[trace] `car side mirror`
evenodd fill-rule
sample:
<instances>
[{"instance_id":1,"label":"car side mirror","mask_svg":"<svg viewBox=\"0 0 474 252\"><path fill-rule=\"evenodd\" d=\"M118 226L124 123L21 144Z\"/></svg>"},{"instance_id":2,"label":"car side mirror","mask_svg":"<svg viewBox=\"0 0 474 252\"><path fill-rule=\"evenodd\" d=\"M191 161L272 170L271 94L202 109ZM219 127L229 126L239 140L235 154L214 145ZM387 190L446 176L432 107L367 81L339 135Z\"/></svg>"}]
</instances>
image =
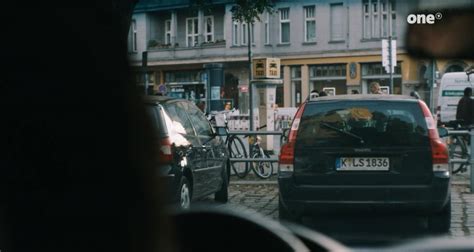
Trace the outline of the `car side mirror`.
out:
<instances>
[{"instance_id":1,"label":"car side mirror","mask_svg":"<svg viewBox=\"0 0 474 252\"><path fill-rule=\"evenodd\" d=\"M448 134L448 130L447 129L443 127L439 127L438 129L439 137L441 138L446 137L450 134Z\"/></svg>"}]
</instances>

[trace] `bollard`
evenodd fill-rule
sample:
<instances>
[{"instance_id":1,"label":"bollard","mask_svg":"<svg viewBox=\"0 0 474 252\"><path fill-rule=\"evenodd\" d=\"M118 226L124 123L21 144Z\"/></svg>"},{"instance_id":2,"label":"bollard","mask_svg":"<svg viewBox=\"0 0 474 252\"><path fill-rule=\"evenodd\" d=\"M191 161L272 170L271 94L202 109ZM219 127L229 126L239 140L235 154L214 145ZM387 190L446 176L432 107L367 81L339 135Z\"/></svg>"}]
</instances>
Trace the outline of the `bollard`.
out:
<instances>
[{"instance_id":1,"label":"bollard","mask_svg":"<svg viewBox=\"0 0 474 252\"><path fill-rule=\"evenodd\" d=\"M470 192L473 193L474 193L474 154L474 128L472 125L470 128L470 167Z\"/></svg>"}]
</instances>

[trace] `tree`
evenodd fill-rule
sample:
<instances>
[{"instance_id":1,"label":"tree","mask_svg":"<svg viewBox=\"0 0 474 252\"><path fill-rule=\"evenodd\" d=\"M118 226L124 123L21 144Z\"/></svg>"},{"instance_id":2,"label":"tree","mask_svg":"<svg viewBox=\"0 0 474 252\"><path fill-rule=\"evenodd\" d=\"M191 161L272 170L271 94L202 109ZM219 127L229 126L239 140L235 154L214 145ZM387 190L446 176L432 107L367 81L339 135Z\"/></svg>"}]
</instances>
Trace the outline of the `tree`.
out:
<instances>
[{"instance_id":1,"label":"tree","mask_svg":"<svg viewBox=\"0 0 474 252\"><path fill-rule=\"evenodd\" d=\"M247 29L248 39L247 43L248 47L248 55L249 77L249 91L250 123L250 130L254 129L253 121L254 123L253 108L253 89L250 84L250 82L252 79L252 63L251 40L252 42L251 33L251 28L256 21L260 21L260 15L265 12L273 13L273 0L236 0L235 5L231 8L232 16L233 20L237 21L241 23L247 23Z\"/></svg>"}]
</instances>

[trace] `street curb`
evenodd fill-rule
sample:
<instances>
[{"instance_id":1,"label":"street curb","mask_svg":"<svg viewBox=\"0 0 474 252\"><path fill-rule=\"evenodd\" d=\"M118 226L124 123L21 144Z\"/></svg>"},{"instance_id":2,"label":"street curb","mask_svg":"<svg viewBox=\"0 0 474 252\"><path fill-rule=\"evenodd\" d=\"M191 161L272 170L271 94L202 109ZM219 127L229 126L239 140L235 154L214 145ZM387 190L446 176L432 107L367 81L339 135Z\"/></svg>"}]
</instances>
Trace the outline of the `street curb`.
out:
<instances>
[{"instance_id":1,"label":"street curb","mask_svg":"<svg viewBox=\"0 0 474 252\"><path fill-rule=\"evenodd\" d=\"M257 181L242 180L244 181L230 181L230 185L274 185L278 184L278 181L267 181L263 180L261 181L255 180ZM453 180L452 185L458 185L467 186L471 183L463 181L454 181Z\"/></svg>"},{"instance_id":2,"label":"street curb","mask_svg":"<svg viewBox=\"0 0 474 252\"><path fill-rule=\"evenodd\" d=\"M469 181L452 181L451 184L454 185L463 185L467 186L471 184L470 183Z\"/></svg>"},{"instance_id":3,"label":"street curb","mask_svg":"<svg viewBox=\"0 0 474 252\"><path fill-rule=\"evenodd\" d=\"M249 181L243 180L245 181L230 181L230 185L276 185L279 183L276 181L264 181L266 180L258 181Z\"/></svg>"}]
</instances>

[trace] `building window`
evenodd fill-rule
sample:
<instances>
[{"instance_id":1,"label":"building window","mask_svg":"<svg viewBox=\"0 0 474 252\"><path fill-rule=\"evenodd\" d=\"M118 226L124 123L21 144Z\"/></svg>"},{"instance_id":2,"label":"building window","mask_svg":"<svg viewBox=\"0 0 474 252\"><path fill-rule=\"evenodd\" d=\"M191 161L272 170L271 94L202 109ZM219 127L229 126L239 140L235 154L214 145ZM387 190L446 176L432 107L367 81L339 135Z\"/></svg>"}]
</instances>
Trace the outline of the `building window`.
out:
<instances>
[{"instance_id":1,"label":"building window","mask_svg":"<svg viewBox=\"0 0 474 252\"><path fill-rule=\"evenodd\" d=\"M167 44L171 44L171 20L166 20L165 23L165 43Z\"/></svg>"},{"instance_id":2,"label":"building window","mask_svg":"<svg viewBox=\"0 0 474 252\"><path fill-rule=\"evenodd\" d=\"M248 36L247 29L247 25L246 23L242 23L241 28L242 28L241 30L242 34L241 37L242 39L241 44L243 45L247 45L247 34Z\"/></svg>"},{"instance_id":3,"label":"building window","mask_svg":"<svg viewBox=\"0 0 474 252\"><path fill-rule=\"evenodd\" d=\"M388 0L363 0L363 38L366 39L376 38L377 39L381 38L385 38L389 36L391 29L392 36L396 36L396 21L395 2Z\"/></svg>"},{"instance_id":4,"label":"building window","mask_svg":"<svg viewBox=\"0 0 474 252\"><path fill-rule=\"evenodd\" d=\"M187 39L186 41L187 47L192 47L197 45L198 43L198 18L196 17L192 18L187 18L186 21L186 29Z\"/></svg>"},{"instance_id":5,"label":"building window","mask_svg":"<svg viewBox=\"0 0 474 252\"><path fill-rule=\"evenodd\" d=\"M368 1L369 0L365 0L363 3L363 37L367 39L370 38L370 28L369 28L371 23L370 20L370 7Z\"/></svg>"},{"instance_id":6,"label":"building window","mask_svg":"<svg viewBox=\"0 0 474 252\"><path fill-rule=\"evenodd\" d=\"M392 36L394 36L395 37L397 33L396 32L397 28L396 21L396 4L394 0L393 2L389 2L391 9L390 7L391 12L390 14L392 18L391 17L391 21L389 25L391 27L392 32L391 30Z\"/></svg>"},{"instance_id":7,"label":"building window","mask_svg":"<svg viewBox=\"0 0 474 252\"><path fill-rule=\"evenodd\" d=\"M205 29L205 42L210 42L214 41L214 20L213 16L207 16L203 19L205 19L206 28Z\"/></svg>"},{"instance_id":8,"label":"building window","mask_svg":"<svg viewBox=\"0 0 474 252\"><path fill-rule=\"evenodd\" d=\"M239 22L235 21L233 23L232 33L233 39L233 45L239 45Z\"/></svg>"},{"instance_id":9,"label":"building window","mask_svg":"<svg viewBox=\"0 0 474 252\"><path fill-rule=\"evenodd\" d=\"M378 82L383 88L389 88L390 82L389 74L387 74L382 64L378 62L374 63L361 63L361 79L362 93L365 94L370 93L370 83L374 82ZM395 68L395 71L393 75L394 86L393 87L393 94L402 94L402 88L401 81L402 83L401 66L400 60Z\"/></svg>"},{"instance_id":10,"label":"building window","mask_svg":"<svg viewBox=\"0 0 474 252\"><path fill-rule=\"evenodd\" d=\"M345 26L346 19L342 3L338 3L336 4L331 4L330 7L330 26L331 28L330 33L330 37L331 41L339 41L344 40Z\"/></svg>"},{"instance_id":11,"label":"building window","mask_svg":"<svg viewBox=\"0 0 474 252\"><path fill-rule=\"evenodd\" d=\"M131 23L129 33L129 40L128 44L129 52L137 52L137 31L136 20L132 20Z\"/></svg>"},{"instance_id":12,"label":"building window","mask_svg":"<svg viewBox=\"0 0 474 252\"><path fill-rule=\"evenodd\" d=\"M264 15L265 15L264 24L265 41L265 44L270 44L269 29L269 23L270 15L267 11Z\"/></svg>"},{"instance_id":13,"label":"building window","mask_svg":"<svg viewBox=\"0 0 474 252\"><path fill-rule=\"evenodd\" d=\"M292 96L291 102L291 106L296 107L297 107L301 104L302 100L301 87L301 66L292 66L291 69L291 98Z\"/></svg>"},{"instance_id":14,"label":"building window","mask_svg":"<svg viewBox=\"0 0 474 252\"><path fill-rule=\"evenodd\" d=\"M316 27L315 10L315 6L307 6L309 7L304 7L304 19L305 17L304 26L304 32L305 36L304 41L307 42L314 42L316 39Z\"/></svg>"},{"instance_id":15,"label":"building window","mask_svg":"<svg viewBox=\"0 0 474 252\"><path fill-rule=\"evenodd\" d=\"M346 75L346 63L342 64L335 64L317 65L309 66L309 76L310 84L309 89L312 90L322 91L326 89L335 89L335 94L347 94Z\"/></svg>"},{"instance_id":16,"label":"building window","mask_svg":"<svg viewBox=\"0 0 474 252\"><path fill-rule=\"evenodd\" d=\"M289 12L289 8L279 9L280 17L280 43L290 43L290 25Z\"/></svg>"},{"instance_id":17,"label":"building window","mask_svg":"<svg viewBox=\"0 0 474 252\"><path fill-rule=\"evenodd\" d=\"M381 21L381 30L382 28L381 35L383 37L388 37L389 28L388 21L389 23L388 9L388 5L386 0L382 0L380 3Z\"/></svg>"},{"instance_id":18,"label":"building window","mask_svg":"<svg viewBox=\"0 0 474 252\"><path fill-rule=\"evenodd\" d=\"M380 21L378 13L378 3L377 1L373 1L371 2L372 12L372 36L377 38L380 37L380 28L379 23Z\"/></svg>"}]
</instances>

